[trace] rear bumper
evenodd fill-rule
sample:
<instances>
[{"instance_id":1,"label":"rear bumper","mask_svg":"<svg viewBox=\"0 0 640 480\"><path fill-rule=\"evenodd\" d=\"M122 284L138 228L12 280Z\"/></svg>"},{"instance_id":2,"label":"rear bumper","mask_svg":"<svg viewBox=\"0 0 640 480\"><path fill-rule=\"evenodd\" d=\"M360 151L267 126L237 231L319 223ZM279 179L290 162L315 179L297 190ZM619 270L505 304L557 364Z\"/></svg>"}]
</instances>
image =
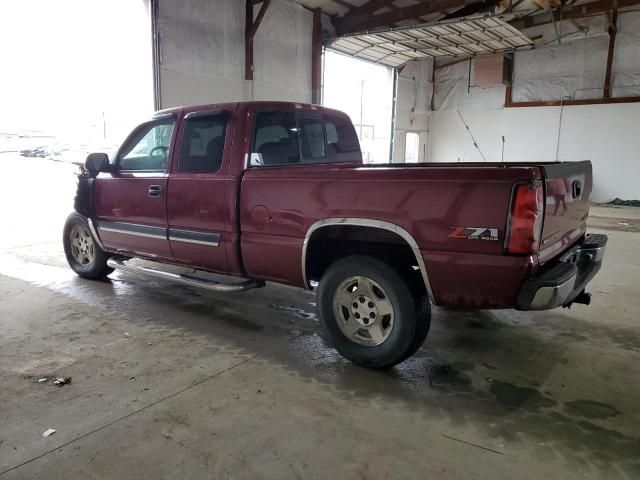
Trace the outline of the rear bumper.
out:
<instances>
[{"instance_id":1,"label":"rear bumper","mask_svg":"<svg viewBox=\"0 0 640 480\"><path fill-rule=\"evenodd\" d=\"M586 285L596 274L600 269L606 248L607 235L593 234L587 236L556 259L546 265L542 271L524 283L519 293L516 306L517 310L545 310L569 305L575 301L588 304L588 296L583 295Z\"/></svg>"}]
</instances>

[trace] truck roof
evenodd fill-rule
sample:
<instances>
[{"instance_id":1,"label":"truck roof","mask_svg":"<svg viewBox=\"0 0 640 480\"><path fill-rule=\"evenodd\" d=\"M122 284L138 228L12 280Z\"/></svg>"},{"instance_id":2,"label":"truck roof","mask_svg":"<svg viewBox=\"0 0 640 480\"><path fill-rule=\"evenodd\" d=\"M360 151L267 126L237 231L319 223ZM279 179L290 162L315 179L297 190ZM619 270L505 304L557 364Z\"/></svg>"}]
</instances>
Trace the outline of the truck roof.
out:
<instances>
[{"instance_id":1,"label":"truck roof","mask_svg":"<svg viewBox=\"0 0 640 480\"><path fill-rule=\"evenodd\" d=\"M181 111L187 112L217 109L226 109L233 110L239 107L244 106L250 107L255 106L263 108L281 108L286 109L290 108L308 110L316 110L337 112L344 115L344 113L336 110L319 105L301 102L277 101L244 101L242 102L230 102L211 104L203 104L184 106L173 107L156 111L153 115L155 117L173 113L177 114Z\"/></svg>"}]
</instances>

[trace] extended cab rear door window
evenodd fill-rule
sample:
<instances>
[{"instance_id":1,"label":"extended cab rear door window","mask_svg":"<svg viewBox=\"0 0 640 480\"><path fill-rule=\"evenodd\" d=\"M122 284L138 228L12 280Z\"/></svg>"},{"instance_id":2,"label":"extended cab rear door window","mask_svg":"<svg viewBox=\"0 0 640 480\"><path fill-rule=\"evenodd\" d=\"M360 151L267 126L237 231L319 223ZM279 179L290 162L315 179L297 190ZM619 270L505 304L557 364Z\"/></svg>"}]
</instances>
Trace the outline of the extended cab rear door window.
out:
<instances>
[{"instance_id":1,"label":"extended cab rear door window","mask_svg":"<svg viewBox=\"0 0 640 480\"><path fill-rule=\"evenodd\" d=\"M274 165L295 164L300 163L300 155L298 141L298 129L296 123L295 115L293 111L280 110L281 111L272 111L258 112L256 116L255 127L254 147L252 151L258 155L263 166Z\"/></svg>"},{"instance_id":2,"label":"extended cab rear door window","mask_svg":"<svg viewBox=\"0 0 640 480\"><path fill-rule=\"evenodd\" d=\"M116 163L119 169L125 171L165 172L167 161L169 155L175 120L174 118L170 118L151 122L141 125L128 140L119 153Z\"/></svg>"},{"instance_id":3,"label":"extended cab rear door window","mask_svg":"<svg viewBox=\"0 0 640 480\"><path fill-rule=\"evenodd\" d=\"M206 114L197 114L185 117L185 124L178 163L178 172L195 173L215 173L222 167L226 129L228 116L224 113L208 113Z\"/></svg>"}]
</instances>

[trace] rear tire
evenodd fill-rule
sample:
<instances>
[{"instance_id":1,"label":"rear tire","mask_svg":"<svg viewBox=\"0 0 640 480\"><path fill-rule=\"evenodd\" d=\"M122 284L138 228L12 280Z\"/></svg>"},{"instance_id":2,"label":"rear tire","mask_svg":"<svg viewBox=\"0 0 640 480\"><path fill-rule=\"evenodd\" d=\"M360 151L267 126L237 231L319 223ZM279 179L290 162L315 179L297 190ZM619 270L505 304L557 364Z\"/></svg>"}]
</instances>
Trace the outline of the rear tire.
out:
<instances>
[{"instance_id":1,"label":"rear tire","mask_svg":"<svg viewBox=\"0 0 640 480\"><path fill-rule=\"evenodd\" d=\"M85 217L73 211L68 217L65 223L63 234L63 242L66 259L69 265L75 273L81 277L90 279L103 278L115 270L106 264L109 255L101 249L91 233L88 223Z\"/></svg>"},{"instance_id":2,"label":"rear tire","mask_svg":"<svg viewBox=\"0 0 640 480\"><path fill-rule=\"evenodd\" d=\"M420 314L422 310L410 285L397 271L387 264L375 258L364 256L350 256L337 261L329 267L322 278L318 288L318 306L320 321L329 341L340 354L357 364L372 368L387 368L401 362L410 356L422 345L429 328L429 322Z\"/></svg>"},{"instance_id":3,"label":"rear tire","mask_svg":"<svg viewBox=\"0 0 640 480\"><path fill-rule=\"evenodd\" d=\"M416 331L413 342L407 351L402 361L406 360L416 353L424 343L430 329L431 317L430 298L425 294L424 294L418 297L416 307L416 312L417 318Z\"/></svg>"}]
</instances>

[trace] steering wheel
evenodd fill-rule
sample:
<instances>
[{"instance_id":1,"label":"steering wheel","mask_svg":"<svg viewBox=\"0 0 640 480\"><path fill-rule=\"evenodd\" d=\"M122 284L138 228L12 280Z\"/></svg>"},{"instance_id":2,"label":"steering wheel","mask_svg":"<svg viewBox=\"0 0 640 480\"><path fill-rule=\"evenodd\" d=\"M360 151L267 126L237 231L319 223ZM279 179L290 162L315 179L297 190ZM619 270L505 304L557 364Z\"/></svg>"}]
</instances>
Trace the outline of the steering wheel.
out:
<instances>
[{"instance_id":1,"label":"steering wheel","mask_svg":"<svg viewBox=\"0 0 640 480\"><path fill-rule=\"evenodd\" d=\"M166 146L155 146L157 147L152 148L149 153L149 157L158 156L166 157L168 151L168 147ZM161 152L159 154L155 154L153 153L157 151Z\"/></svg>"}]
</instances>

